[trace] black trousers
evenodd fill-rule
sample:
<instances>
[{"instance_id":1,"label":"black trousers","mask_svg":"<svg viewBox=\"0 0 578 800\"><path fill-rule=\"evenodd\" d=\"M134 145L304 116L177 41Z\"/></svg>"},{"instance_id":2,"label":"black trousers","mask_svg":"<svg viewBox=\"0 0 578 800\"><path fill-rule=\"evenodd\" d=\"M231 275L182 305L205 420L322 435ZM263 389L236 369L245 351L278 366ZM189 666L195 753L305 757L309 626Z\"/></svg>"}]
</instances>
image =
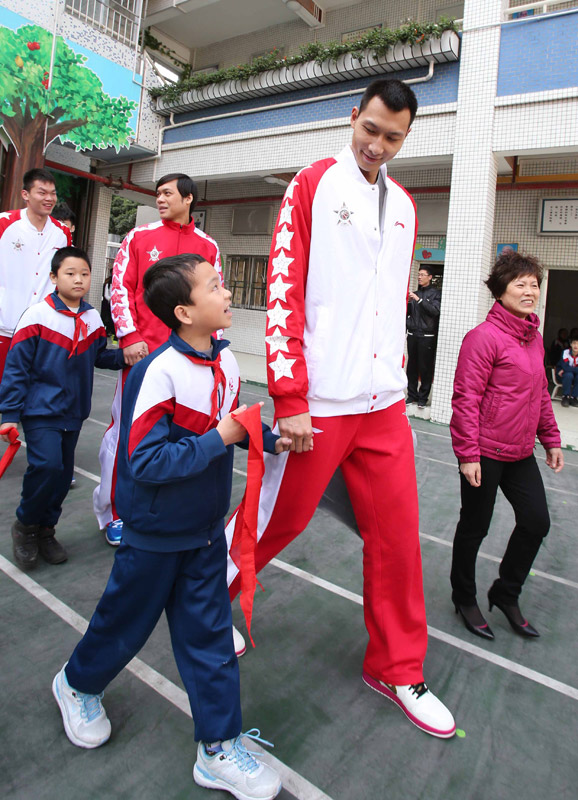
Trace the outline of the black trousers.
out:
<instances>
[{"instance_id":1,"label":"black trousers","mask_svg":"<svg viewBox=\"0 0 578 800\"><path fill-rule=\"evenodd\" d=\"M408 358L407 372L408 386L408 400L416 401L420 404L426 405L431 389L435 363L437 336L426 337L407 334ZM418 380L420 380L420 385L418 391Z\"/></svg>"},{"instance_id":2,"label":"black trousers","mask_svg":"<svg viewBox=\"0 0 578 800\"><path fill-rule=\"evenodd\" d=\"M455 603L462 605L473 605L476 601L475 565L479 548L488 531L492 517L498 486L514 509L516 523L499 568L499 577L493 584L492 595L506 604L511 604L517 600L543 539L548 533L550 521L543 483L535 457L531 456L525 459L513 462L503 462L481 456L481 487L472 487L461 473L461 512L454 539L451 574L452 598Z\"/></svg>"}]
</instances>

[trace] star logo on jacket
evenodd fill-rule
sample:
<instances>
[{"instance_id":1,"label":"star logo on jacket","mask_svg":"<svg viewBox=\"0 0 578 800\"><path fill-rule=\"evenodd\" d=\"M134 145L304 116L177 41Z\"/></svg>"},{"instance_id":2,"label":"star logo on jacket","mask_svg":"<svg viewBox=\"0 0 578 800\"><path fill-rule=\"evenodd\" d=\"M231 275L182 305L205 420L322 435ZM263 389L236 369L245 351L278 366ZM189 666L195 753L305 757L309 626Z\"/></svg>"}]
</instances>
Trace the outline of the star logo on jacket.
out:
<instances>
[{"instance_id":1,"label":"star logo on jacket","mask_svg":"<svg viewBox=\"0 0 578 800\"><path fill-rule=\"evenodd\" d=\"M275 361L269 362L269 367L275 372L274 380L278 381L280 378L285 377L293 379L292 367L296 360L297 359L287 359L279 352Z\"/></svg>"},{"instance_id":2,"label":"star logo on jacket","mask_svg":"<svg viewBox=\"0 0 578 800\"><path fill-rule=\"evenodd\" d=\"M158 261L161 255L162 255L162 251L159 251L155 245L150 251L146 251L150 258L150 261L154 263L154 262Z\"/></svg>"},{"instance_id":3,"label":"star logo on jacket","mask_svg":"<svg viewBox=\"0 0 578 800\"><path fill-rule=\"evenodd\" d=\"M273 268L272 272L272 276L275 276L276 274L280 274L288 276L289 272L289 268L290 264L294 261L294 257L288 257L282 248L279 253L272 261Z\"/></svg>"},{"instance_id":4,"label":"star logo on jacket","mask_svg":"<svg viewBox=\"0 0 578 800\"><path fill-rule=\"evenodd\" d=\"M25 245L24 246L24 242L19 239L16 239L18 240L12 242L13 248L15 250L19 252L23 250Z\"/></svg>"},{"instance_id":5,"label":"star logo on jacket","mask_svg":"<svg viewBox=\"0 0 578 800\"><path fill-rule=\"evenodd\" d=\"M334 210L334 211L338 216L337 225L343 224L346 225L352 225L351 217L354 213L347 208L345 202L343 202L341 208Z\"/></svg>"}]
</instances>

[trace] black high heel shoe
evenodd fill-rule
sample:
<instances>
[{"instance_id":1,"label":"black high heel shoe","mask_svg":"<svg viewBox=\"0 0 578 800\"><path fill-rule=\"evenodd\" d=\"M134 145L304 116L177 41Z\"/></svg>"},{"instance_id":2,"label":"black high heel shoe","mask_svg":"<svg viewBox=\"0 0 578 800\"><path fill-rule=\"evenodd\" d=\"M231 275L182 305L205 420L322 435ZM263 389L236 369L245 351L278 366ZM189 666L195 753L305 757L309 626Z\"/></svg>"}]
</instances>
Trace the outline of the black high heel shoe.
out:
<instances>
[{"instance_id":1,"label":"black high heel shoe","mask_svg":"<svg viewBox=\"0 0 578 800\"><path fill-rule=\"evenodd\" d=\"M455 610L456 614L460 614L467 630L476 635L487 640L493 640L495 637L490 627L483 617L476 603L472 606L464 606L454 603ZM481 618L483 624L474 624L474 618L476 621Z\"/></svg>"},{"instance_id":2,"label":"black high heel shoe","mask_svg":"<svg viewBox=\"0 0 578 800\"><path fill-rule=\"evenodd\" d=\"M523 616L517 602L513 604L507 605L502 602L491 597L490 593L488 593L489 607L490 613L494 605L500 609L507 619L510 625L515 632L520 635L527 638L538 638L540 634Z\"/></svg>"}]
</instances>

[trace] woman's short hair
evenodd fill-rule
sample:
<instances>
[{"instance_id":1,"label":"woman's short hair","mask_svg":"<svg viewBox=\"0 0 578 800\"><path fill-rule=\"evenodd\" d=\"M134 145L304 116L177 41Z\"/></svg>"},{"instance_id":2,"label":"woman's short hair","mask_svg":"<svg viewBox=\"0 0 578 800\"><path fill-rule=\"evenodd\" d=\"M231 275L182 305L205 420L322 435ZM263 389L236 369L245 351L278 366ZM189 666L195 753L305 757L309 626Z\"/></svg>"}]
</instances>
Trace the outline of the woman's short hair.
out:
<instances>
[{"instance_id":1,"label":"woman's short hair","mask_svg":"<svg viewBox=\"0 0 578 800\"><path fill-rule=\"evenodd\" d=\"M529 275L535 277L540 287L543 277L543 267L537 258L525 253L515 251L511 248L505 248L500 254L492 268L490 273L485 283L492 295L497 300L504 294L509 283L519 277Z\"/></svg>"},{"instance_id":2,"label":"woman's short hair","mask_svg":"<svg viewBox=\"0 0 578 800\"><path fill-rule=\"evenodd\" d=\"M172 330L178 330L181 324L174 315L174 308L179 305L191 305L190 295L195 284L194 279L194 273L197 265L207 260L199 254L181 254L160 260L147 269L143 277L144 295L145 303L155 315Z\"/></svg>"}]
</instances>

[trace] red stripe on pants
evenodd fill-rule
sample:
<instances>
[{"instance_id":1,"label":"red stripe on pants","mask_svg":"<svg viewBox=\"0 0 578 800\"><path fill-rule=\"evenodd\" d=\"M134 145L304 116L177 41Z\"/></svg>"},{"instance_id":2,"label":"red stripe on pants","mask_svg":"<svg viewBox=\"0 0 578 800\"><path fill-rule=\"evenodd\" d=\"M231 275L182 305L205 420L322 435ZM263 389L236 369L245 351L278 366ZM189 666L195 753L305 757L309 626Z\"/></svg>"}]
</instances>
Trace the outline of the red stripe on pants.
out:
<instances>
[{"instance_id":1,"label":"red stripe on pants","mask_svg":"<svg viewBox=\"0 0 578 800\"><path fill-rule=\"evenodd\" d=\"M323 432L314 434L314 450L302 454L290 453L272 515L256 549L256 568L260 570L306 528L334 471L341 466L363 540L364 614L369 640L363 667L372 677L400 686L423 681L422 667L427 647L427 630L422 580L417 491L412 435L403 400L387 409L369 414L312 418L313 427ZM239 592L238 576L230 587L231 598Z\"/></svg>"}]
</instances>

